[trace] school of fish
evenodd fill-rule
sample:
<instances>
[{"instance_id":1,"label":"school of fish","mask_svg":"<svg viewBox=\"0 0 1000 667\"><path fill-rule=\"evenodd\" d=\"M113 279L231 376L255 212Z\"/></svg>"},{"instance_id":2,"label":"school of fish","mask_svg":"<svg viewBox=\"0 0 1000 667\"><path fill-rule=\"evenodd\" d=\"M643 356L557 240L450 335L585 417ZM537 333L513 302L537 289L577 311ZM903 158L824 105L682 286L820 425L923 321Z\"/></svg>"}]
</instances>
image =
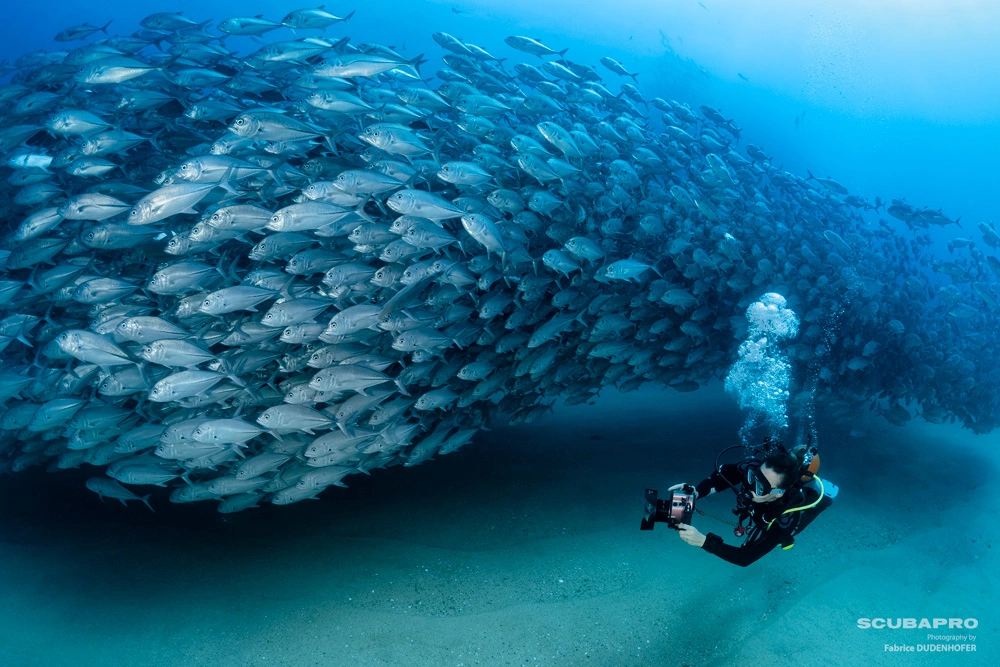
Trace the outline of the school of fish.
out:
<instances>
[{"instance_id":1,"label":"school of fish","mask_svg":"<svg viewBox=\"0 0 1000 667\"><path fill-rule=\"evenodd\" d=\"M57 43L84 42L71 50L33 52L0 67L0 218L0 472L84 468L94 473L85 484L102 498L149 503L148 486L169 487L170 502L216 501L223 513L312 498L351 475L393 465L412 466L455 451L490 424L532 422L558 401L589 404L608 385L627 392L649 382L688 392L724 375L747 331L744 310L766 292L779 292L803 319L800 332L785 348L802 386L791 402L815 401L846 417L871 408L898 425L918 414L930 422L956 420L980 433L995 428L1000 410L997 229L988 224L971 225L900 201L871 203L830 178L795 175L776 167L760 147L740 144L740 128L717 110L644 95L626 66L610 57L590 66L527 36L503 40L524 62L515 63L444 32L431 36L443 66L431 75L425 57L327 35L349 29L348 18L319 8L291 11L282 21L234 16L213 28L177 13L153 13L132 36L107 36L108 26L74 26L56 35ZM969 230L969 237L952 237L947 256L932 251L931 227Z\"/></svg>"}]
</instances>

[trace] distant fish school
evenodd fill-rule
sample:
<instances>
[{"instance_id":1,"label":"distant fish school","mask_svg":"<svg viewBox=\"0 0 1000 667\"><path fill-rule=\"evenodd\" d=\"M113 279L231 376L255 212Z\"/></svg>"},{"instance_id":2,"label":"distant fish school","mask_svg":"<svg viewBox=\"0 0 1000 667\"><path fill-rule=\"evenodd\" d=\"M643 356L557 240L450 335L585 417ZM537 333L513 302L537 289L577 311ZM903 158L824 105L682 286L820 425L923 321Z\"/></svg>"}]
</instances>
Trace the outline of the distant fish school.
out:
<instances>
[{"instance_id":1,"label":"distant fish school","mask_svg":"<svg viewBox=\"0 0 1000 667\"><path fill-rule=\"evenodd\" d=\"M322 8L294 10L279 23L259 17L228 18L214 31L179 13L154 13L133 35L104 37L109 27L73 26L55 36L60 43L99 38L69 51L35 51L2 68L9 81L0 87L0 213L4 222L0 269L0 471L83 469L94 472L86 486L104 498L149 502L147 485L169 487L171 502L215 500L221 513L302 501L356 473L393 465L413 466L459 449L488 424L532 422L557 402L587 404L607 385L629 392L648 382L688 392L725 373L746 330L744 310L764 292L781 292L803 319L800 333L786 348L800 381L837 415L871 408L898 425L918 414L931 422L957 420L977 432L990 431L998 419L998 233L986 223L961 227L976 238L952 238L948 255L933 254L927 228L959 224L938 211L864 200L831 179L783 172L755 145L740 146L740 128L716 109L644 96L627 66L607 56L596 69L529 37L504 39L528 61L514 64L449 34L434 33L445 65L431 76L425 57L315 32L348 22ZM232 51L233 37L279 33L284 36L245 56Z\"/></svg>"}]
</instances>

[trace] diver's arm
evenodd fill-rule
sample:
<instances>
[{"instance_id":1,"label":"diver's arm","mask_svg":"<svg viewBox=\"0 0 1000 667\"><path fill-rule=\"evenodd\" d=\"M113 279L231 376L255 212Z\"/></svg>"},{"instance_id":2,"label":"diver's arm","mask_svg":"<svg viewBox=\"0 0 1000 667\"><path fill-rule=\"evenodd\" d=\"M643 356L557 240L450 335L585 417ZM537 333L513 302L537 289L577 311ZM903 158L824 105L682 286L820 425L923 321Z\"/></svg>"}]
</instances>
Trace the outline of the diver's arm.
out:
<instances>
[{"instance_id":1,"label":"diver's arm","mask_svg":"<svg viewBox=\"0 0 1000 667\"><path fill-rule=\"evenodd\" d=\"M731 486L737 486L740 481L740 476L736 464L725 464L721 466L721 475L719 470L714 471L710 477L703 480L696 486L697 498L703 498L716 492L728 489Z\"/></svg>"},{"instance_id":2,"label":"diver's arm","mask_svg":"<svg viewBox=\"0 0 1000 667\"><path fill-rule=\"evenodd\" d=\"M756 561L768 553L781 543L783 531L776 529L772 531L767 531L758 541L738 547L726 544L721 537L713 533L707 535L702 549L732 564L745 567Z\"/></svg>"}]
</instances>

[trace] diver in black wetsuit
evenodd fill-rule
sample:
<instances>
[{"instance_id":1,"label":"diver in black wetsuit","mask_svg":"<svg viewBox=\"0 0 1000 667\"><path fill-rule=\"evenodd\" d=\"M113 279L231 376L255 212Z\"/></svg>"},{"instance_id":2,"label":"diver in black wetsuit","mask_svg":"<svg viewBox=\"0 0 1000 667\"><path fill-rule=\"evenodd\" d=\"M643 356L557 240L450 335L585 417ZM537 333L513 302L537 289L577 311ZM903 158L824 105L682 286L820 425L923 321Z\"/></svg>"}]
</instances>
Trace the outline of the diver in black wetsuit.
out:
<instances>
[{"instance_id":1,"label":"diver in black wetsuit","mask_svg":"<svg viewBox=\"0 0 1000 667\"><path fill-rule=\"evenodd\" d=\"M768 449L737 464L724 464L695 487L696 498L703 498L713 493L733 488L737 495L737 508L734 512L740 520L734 534L747 539L739 547L726 544L720 536L709 532L707 536L688 524L679 524L680 537L687 543L699 547L731 563L744 567L756 561L779 545L786 550L794 545L794 537L831 504L839 489L832 483L818 478L819 457L816 450L802 446L789 451L780 445L768 442ZM748 520L749 524L745 529L742 524ZM683 486L678 484L670 490Z\"/></svg>"}]
</instances>

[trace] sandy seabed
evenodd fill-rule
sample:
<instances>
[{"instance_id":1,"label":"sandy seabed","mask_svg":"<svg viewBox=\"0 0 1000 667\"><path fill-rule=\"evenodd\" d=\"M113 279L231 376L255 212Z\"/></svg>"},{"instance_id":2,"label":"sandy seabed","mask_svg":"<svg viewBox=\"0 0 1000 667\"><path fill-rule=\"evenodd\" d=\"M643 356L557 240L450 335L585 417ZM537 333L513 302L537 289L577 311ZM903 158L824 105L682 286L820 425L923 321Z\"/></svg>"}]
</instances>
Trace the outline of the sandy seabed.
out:
<instances>
[{"instance_id":1,"label":"sandy seabed","mask_svg":"<svg viewBox=\"0 0 1000 667\"><path fill-rule=\"evenodd\" d=\"M562 407L535 424L483 433L469 447L416 468L395 468L347 478L350 489L328 489L319 500L222 517L209 506L173 506L162 492L152 499L157 512L100 501L82 486L88 471L54 475L33 471L0 479L0 666L123 666L305 667L309 666L634 665L994 665L1000 661L997 611L1000 435L976 437L955 427L913 422L902 428L860 415L852 437L847 427L821 423L822 471L841 488L837 503L798 537L795 549L774 552L744 570L684 544L662 524L652 532L638 531L643 489L706 477L720 448L733 443L741 415L717 386L690 395L655 389L626 394L606 393L595 406ZM880 617L976 617L975 654L887 653L885 644L927 644L926 630L860 630L857 619ZM724 493L698 505L716 516L729 516L733 495ZM701 515L694 525L733 540L731 527Z\"/></svg>"}]
</instances>

